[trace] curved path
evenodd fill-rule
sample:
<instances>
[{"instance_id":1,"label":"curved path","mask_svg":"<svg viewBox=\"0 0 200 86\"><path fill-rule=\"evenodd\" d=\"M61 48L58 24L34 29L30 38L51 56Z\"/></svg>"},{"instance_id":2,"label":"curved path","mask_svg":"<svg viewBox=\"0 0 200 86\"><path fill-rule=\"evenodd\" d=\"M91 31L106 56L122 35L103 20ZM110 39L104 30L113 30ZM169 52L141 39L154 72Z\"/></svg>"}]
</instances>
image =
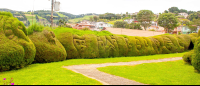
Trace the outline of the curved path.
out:
<instances>
[{"instance_id":1,"label":"curved path","mask_svg":"<svg viewBox=\"0 0 200 86\"><path fill-rule=\"evenodd\" d=\"M146 85L142 83L141 83L131 80L117 76L105 73L98 70L95 68L101 67L112 66L129 65L136 65L144 63L162 62L171 61L181 60L183 58L181 57L177 57L173 58L167 58L155 60L143 60L139 61L125 62L111 63L95 64L90 64L80 65L64 66L63 67L71 70L77 73L83 74L83 75L96 80L100 82L105 85Z\"/></svg>"}]
</instances>

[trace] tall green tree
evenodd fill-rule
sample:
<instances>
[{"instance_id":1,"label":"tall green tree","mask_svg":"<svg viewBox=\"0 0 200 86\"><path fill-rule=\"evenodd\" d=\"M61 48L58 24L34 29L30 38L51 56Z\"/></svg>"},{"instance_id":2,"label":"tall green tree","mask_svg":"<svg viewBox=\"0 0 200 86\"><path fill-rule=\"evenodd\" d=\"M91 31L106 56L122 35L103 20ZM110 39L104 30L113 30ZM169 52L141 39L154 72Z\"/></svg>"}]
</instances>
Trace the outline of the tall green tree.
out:
<instances>
[{"instance_id":1,"label":"tall green tree","mask_svg":"<svg viewBox=\"0 0 200 86\"><path fill-rule=\"evenodd\" d=\"M175 11L179 12L179 11L178 7L172 7L168 9L169 11L170 12L174 13Z\"/></svg>"},{"instance_id":2,"label":"tall green tree","mask_svg":"<svg viewBox=\"0 0 200 86\"><path fill-rule=\"evenodd\" d=\"M169 29L173 29L178 26L178 20L176 16L175 18L175 15L171 13L164 13L160 15L158 19L158 25L164 27L165 31L167 31L168 34L169 30Z\"/></svg>"},{"instance_id":3,"label":"tall green tree","mask_svg":"<svg viewBox=\"0 0 200 86\"><path fill-rule=\"evenodd\" d=\"M180 9L179 12L182 13L187 13L188 11L184 9Z\"/></svg>"},{"instance_id":4,"label":"tall green tree","mask_svg":"<svg viewBox=\"0 0 200 86\"><path fill-rule=\"evenodd\" d=\"M164 13L168 13L167 9L166 11L165 9Z\"/></svg>"},{"instance_id":5,"label":"tall green tree","mask_svg":"<svg viewBox=\"0 0 200 86\"><path fill-rule=\"evenodd\" d=\"M200 12L193 12L195 13L191 13L188 17L188 18L191 22L193 19L199 19L200 17Z\"/></svg>"},{"instance_id":6,"label":"tall green tree","mask_svg":"<svg viewBox=\"0 0 200 86\"><path fill-rule=\"evenodd\" d=\"M153 21L154 17L154 13L152 11L148 10L140 10L138 14L137 15L137 19L144 28L146 30L147 27L151 26L151 21Z\"/></svg>"},{"instance_id":7,"label":"tall green tree","mask_svg":"<svg viewBox=\"0 0 200 86\"><path fill-rule=\"evenodd\" d=\"M99 17L95 16L93 18L96 23L99 19Z\"/></svg>"}]
</instances>

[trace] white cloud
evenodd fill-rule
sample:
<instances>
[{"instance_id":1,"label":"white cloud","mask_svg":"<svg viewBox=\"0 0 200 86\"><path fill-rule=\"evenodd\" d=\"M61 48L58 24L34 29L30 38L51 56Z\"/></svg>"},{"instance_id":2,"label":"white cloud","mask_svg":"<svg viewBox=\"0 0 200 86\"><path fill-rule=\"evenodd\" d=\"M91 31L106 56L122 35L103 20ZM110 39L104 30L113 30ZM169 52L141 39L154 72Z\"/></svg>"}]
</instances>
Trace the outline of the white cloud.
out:
<instances>
[{"instance_id":1,"label":"white cloud","mask_svg":"<svg viewBox=\"0 0 200 86\"><path fill-rule=\"evenodd\" d=\"M55 0L61 2L61 11L73 14L78 14L93 13L102 14L107 12L114 13L123 13L127 12L132 13L137 12L140 10L146 9L149 10L153 11L154 13L158 13L163 12L169 8L173 6L177 7L180 9L184 9L189 10L196 11L200 10L200 5L197 4L200 2L200 0ZM0 0L0 8L6 8L14 10L23 11L33 10L33 3L34 5L34 10L50 10L51 6L51 2L48 0Z\"/></svg>"}]
</instances>

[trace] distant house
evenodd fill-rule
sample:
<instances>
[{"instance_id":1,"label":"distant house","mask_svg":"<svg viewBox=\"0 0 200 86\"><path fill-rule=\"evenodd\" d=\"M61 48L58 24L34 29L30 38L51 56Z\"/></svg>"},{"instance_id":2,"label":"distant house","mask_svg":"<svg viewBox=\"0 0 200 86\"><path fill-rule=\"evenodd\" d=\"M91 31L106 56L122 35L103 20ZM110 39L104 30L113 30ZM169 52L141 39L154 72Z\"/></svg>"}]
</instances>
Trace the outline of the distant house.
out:
<instances>
[{"instance_id":1,"label":"distant house","mask_svg":"<svg viewBox=\"0 0 200 86\"><path fill-rule=\"evenodd\" d=\"M157 22L152 21L152 22L151 26L146 28L146 30L154 30L158 32L163 32L164 33L165 32L164 27L158 26ZM143 29L144 31L144 27L142 27Z\"/></svg>"},{"instance_id":2,"label":"distant house","mask_svg":"<svg viewBox=\"0 0 200 86\"><path fill-rule=\"evenodd\" d=\"M174 27L173 34L177 34L177 31L182 33L183 34L197 33L200 28L199 26L198 26L196 31L191 32L191 31L188 26L180 26L175 28Z\"/></svg>"},{"instance_id":3,"label":"distant house","mask_svg":"<svg viewBox=\"0 0 200 86\"><path fill-rule=\"evenodd\" d=\"M172 32L172 34L175 34L182 33L182 30L183 26L181 26L174 28L174 30ZM185 31L186 33L188 32L186 31Z\"/></svg>"},{"instance_id":4,"label":"distant house","mask_svg":"<svg viewBox=\"0 0 200 86\"><path fill-rule=\"evenodd\" d=\"M112 25L104 22L96 22L95 25L96 28L103 27L112 27Z\"/></svg>"},{"instance_id":5,"label":"distant house","mask_svg":"<svg viewBox=\"0 0 200 86\"><path fill-rule=\"evenodd\" d=\"M188 15L187 13L186 13L179 13L179 15L184 16L186 19Z\"/></svg>"},{"instance_id":6,"label":"distant house","mask_svg":"<svg viewBox=\"0 0 200 86\"><path fill-rule=\"evenodd\" d=\"M95 28L95 26L90 24L86 24L80 23L75 25L72 27L72 28L80 30L84 28L89 28L90 30Z\"/></svg>"},{"instance_id":7,"label":"distant house","mask_svg":"<svg viewBox=\"0 0 200 86\"><path fill-rule=\"evenodd\" d=\"M133 23L139 22L137 20L133 19L125 19L127 20L122 20L124 21L130 24L130 23L135 22Z\"/></svg>"},{"instance_id":8,"label":"distant house","mask_svg":"<svg viewBox=\"0 0 200 86\"><path fill-rule=\"evenodd\" d=\"M80 23L90 24L90 21L86 20L82 20Z\"/></svg>"}]
</instances>

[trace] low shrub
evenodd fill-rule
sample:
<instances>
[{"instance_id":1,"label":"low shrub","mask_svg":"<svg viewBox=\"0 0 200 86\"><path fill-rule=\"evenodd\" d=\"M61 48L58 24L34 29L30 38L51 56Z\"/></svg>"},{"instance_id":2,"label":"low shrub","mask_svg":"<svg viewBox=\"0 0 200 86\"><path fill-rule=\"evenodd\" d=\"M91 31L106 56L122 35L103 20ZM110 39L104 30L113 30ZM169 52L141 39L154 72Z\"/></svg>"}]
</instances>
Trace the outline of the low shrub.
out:
<instances>
[{"instance_id":1,"label":"low shrub","mask_svg":"<svg viewBox=\"0 0 200 86\"><path fill-rule=\"evenodd\" d=\"M183 57L182 57L184 62L191 64L192 58L193 52L194 54L194 50L192 50L188 52L183 55Z\"/></svg>"}]
</instances>

